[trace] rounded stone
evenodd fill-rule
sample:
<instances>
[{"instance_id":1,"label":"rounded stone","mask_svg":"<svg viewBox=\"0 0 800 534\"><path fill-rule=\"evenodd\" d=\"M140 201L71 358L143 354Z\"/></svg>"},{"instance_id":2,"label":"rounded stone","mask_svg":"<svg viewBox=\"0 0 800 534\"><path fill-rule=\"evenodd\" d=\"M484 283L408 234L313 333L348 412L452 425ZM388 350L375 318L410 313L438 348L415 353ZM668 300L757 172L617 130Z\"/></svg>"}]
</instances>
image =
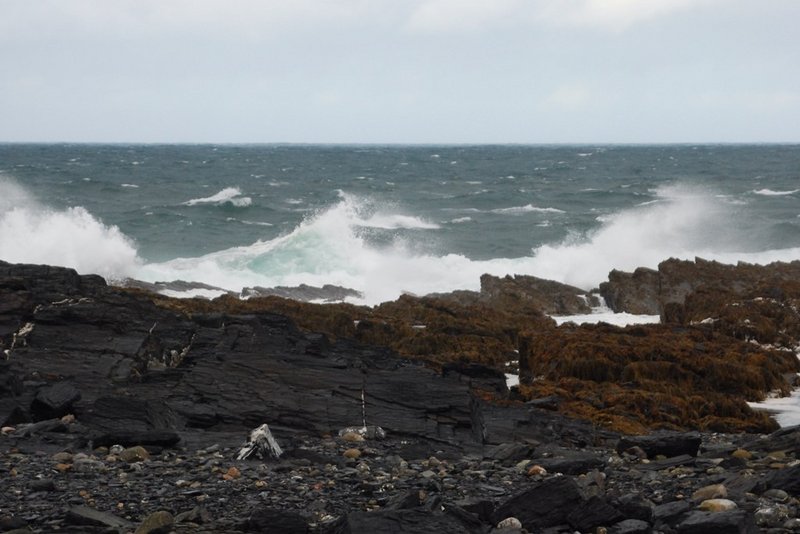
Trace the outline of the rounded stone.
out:
<instances>
[{"instance_id":1,"label":"rounded stone","mask_svg":"<svg viewBox=\"0 0 800 534\"><path fill-rule=\"evenodd\" d=\"M716 498L712 499L704 500L698 507L700 510L710 512L723 512L737 509L738 507L735 502L727 499Z\"/></svg>"},{"instance_id":2,"label":"rounded stone","mask_svg":"<svg viewBox=\"0 0 800 534\"><path fill-rule=\"evenodd\" d=\"M343 456L346 458L351 459L357 459L361 457L361 452L359 449L353 448L349 448L343 452Z\"/></svg>"},{"instance_id":3,"label":"rounded stone","mask_svg":"<svg viewBox=\"0 0 800 534\"><path fill-rule=\"evenodd\" d=\"M362 442L366 439L360 434L356 432L345 432L341 437L344 441L349 442Z\"/></svg>"},{"instance_id":4,"label":"rounded stone","mask_svg":"<svg viewBox=\"0 0 800 534\"><path fill-rule=\"evenodd\" d=\"M692 494L692 500L697 501L704 501L712 499L723 498L727 497L727 488L722 484L714 484L699 489Z\"/></svg>"},{"instance_id":5,"label":"rounded stone","mask_svg":"<svg viewBox=\"0 0 800 534\"><path fill-rule=\"evenodd\" d=\"M136 530L134 534L159 534L169 532L174 523L174 519L171 513L164 511L157 511L148 516L139 526Z\"/></svg>"},{"instance_id":6,"label":"rounded stone","mask_svg":"<svg viewBox=\"0 0 800 534\"><path fill-rule=\"evenodd\" d=\"M738 449L731 453L732 457L744 460L748 460L752 459L752 453L744 449Z\"/></svg>"},{"instance_id":7,"label":"rounded stone","mask_svg":"<svg viewBox=\"0 0 800 534\"><path fill-rule=\"evenodd\" d=\"M522 529L522 524L520 520L514 517L509 517L504 519L497 524L497 529Z\"/></svg>"},{"instance_id":8,"label":"rounded stone","mask_svg":"<svg viewBox=\"0 0 800 534\"><path fill-rule=\"evenodd\" d=\"M145 448L141 446L134 446L123 450L118 454L119 458L127 463L133 463L145 461L149 459L149 454Z\"/></svg>"}]
</instances>

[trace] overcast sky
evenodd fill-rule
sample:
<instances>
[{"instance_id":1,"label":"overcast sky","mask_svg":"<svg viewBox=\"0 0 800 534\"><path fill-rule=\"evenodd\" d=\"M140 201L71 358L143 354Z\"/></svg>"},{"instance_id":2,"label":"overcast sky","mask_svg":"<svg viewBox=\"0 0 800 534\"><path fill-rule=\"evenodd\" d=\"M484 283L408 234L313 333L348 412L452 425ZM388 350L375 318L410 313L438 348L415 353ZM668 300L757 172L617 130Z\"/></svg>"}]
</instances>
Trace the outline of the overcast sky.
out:
<instances>
[{"instance_id":1,"label":"overcast sky","mask_svg":"<svg viewBox=\"0 0 800 534\"><path fill-rule=\"evenodd\" d=\"M139 142L531 143L672 142L800 142L800 0L0 0L0 141Z\"/></svg>"}]
</instances>

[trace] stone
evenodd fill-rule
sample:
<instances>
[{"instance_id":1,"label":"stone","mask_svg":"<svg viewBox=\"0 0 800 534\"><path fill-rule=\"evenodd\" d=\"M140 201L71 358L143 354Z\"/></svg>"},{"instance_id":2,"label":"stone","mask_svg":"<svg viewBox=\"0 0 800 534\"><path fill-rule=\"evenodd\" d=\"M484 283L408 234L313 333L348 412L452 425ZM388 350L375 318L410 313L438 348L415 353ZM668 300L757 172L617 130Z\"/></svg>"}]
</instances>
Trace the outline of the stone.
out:
<instances>
[{"instance_id":1,"label":"stone","mask_svg":"<svg viewBox=\"0 0 800 534\"><path fill-rule=\"evenodd\" d=\"M589 531L597 527L614 524L624 519L623 515L603 498L597 496L593 496L579 506L572 510L567 516L567 522L572 526L579 531Z\"/></svg>"},{"instance_id":2,"label":"stone","mask_svg":"<svg viewBox=\"0 0 800 534\"><path fill-rule=\"evenodd\" d=\"M589 452L573 451L564 451L556 457L535 459L537 463L548 472L555 473L561 473L571 475L577 475L586 473L594 469L602 469L605 465L604 461L596 455Z\"/></svg>"},{"instance_id":3,"label":"stone","mask_svg":"<svg viewBox=\"0 0 800 534\"><path fill-rule=\"evenodd\" d=\"M721 512L733 510L738 508L737 504L731 500L719 498L703 500L698 506L699 510L710 512Z\"/></svg>"},{"instance_id":4,"label":"stone","mask_svg":"<svg viewBox=\"0 0 800 534\"><path fill-rule=\"evenodd\" d=\"M752 453L744 449L737 449L731 453L732 457L744 460L748 460L752 459Z\"/></svg>"},{"instance_id":5,"label":"stone","mask_svg":"<svg viewBox=\"0 0 800 534\"><path fill-rule=\"evenodd\" d=\"M789 518L789 509L784 505L760 506L754 513L754 518L757 525L761 527L777 528L783 525Z\"/></svg>"},{"instance_id":6,"label":"stone","mask_svg":"<svg viewBox=\"0 0 800 534\"><path fill-rule=\"evenodd\" d=\"M583 500L578 487L574 480L569 477L555 477L538 483L529 488L518 493L500 504L496 509L493 516L496 523L508 517L515 517L521 521L524 528L530 531L535 531L557 525L566 523L567 517L572 511L582 504Z\"/></svg>"},{"instance_id":7,"label":"stone","mask_svg":"<svg viewBox=\"0 0 800 534\"><path fill-rule=\"evenodd\" d=\"M79 525L96 526L117 529L122 529L129 530L133 528L133 523L110 513L103 512L87 506L79 505L69 507L66 516L66 521L70 524Z\"/></svg>"},{"instance_id":8,"label":"stone","mask_svg":"<svg viewBox=\"0 0 800 534\"><path fill-rule=\"evenodd\" d=\"M171 530L173 525L175 522L171 513L161 510L163 511L157 511L149 515L137 528L134 534L167 534Z\"/></svg>"},{"instance_id":9,"label":"stone","mask_svg":"<svg viewBox=\"0 0 800 534\"><path fill-rule=\"evenodd\" d=\"M522 524L517 518L513 517L509 517L497 523L496 528L501 529L522 529Z\"/></svg>"},{"instance_id":10,"label":"stone","mask_svg":"<svg viewBox=\"0 0 800 534\"><path fill-rule=\"evenodd\" d=\"M651 534L652 528L648 522L637 519L626 519L611 526L608 531L608 534Z\"/></svg>"},{"instance_id":11,"label":"stone","mask_svg":"<svg viewBox=\"0 0 800 534\"><path fill-rule=\"evenodd\" d=\"M752 515L742 510L733 510L735 511L719 512L717 513L700 511L692 512L678 525L677 532L682 534L756 534L758 530Z\"/></svg>"},{"instance_id":12,"label":"stone","mask_svg":"<svg viewBox=\"0 0 800 534\"><path fill-rule=\"evenodd\" d=\"M264 507L255 509L244 523L239 527L246 532L298 534L306 534L310 531L308 524L299 513L289 510L274 508Z\"/></svg>"},{"instance_id":13,"label":"stone","mask_svg":"<svg viewBox=\"0 0 800 534\"><path fill-rule=\"evenodd\" d=\"M359 433L355 432L345 432L341 437L345 442L356 443L365 441L364 436Z\"/></svg>"},{"instance_id":14,"label":"stone","mask_svg":"<svg viewBox=\"0 0 800 534\"><path fill-rule=\"evenodd\" d=\"M652 459L659 455L663 455L668 458L684 455L697 456L701 442L700 434L696 432L681 433L677 432L658 432L650 435L638 436L625 436L620 439L617 445L616 450L621 453L633 447L637 447L645 452L648 458Z\"/></svg>"},{"instance_id":15,"label":"stone","mask_svg":"<svg viewBox=\"0 0 800 534\"><path fill-rule=\"evenodd\" d=\"M66 381L62 381L40 389L37 393L31 406L31 412L36 420L59 418L66 415L71 411L73 406L81 397L81 393L76 389L74 385Z\"/></svg>"},{"instance_id":16,"label":"stone","mask_svg":"<svg viewBox=\"0 0 800 534\"><path fill-rule=\"evenodd\" d=\"M123 461L127 463L143 462L149 459L150 455L144 447L140 446L133 446L135 447L130 447L123 450L119 453L119 458Z\"/></svg>"},{"instance_id":17,"label":"stone","mask_svg":"<svg viewBox=\"0 0 800 534\"><path fill-rule=\"evenodd\" d=\"M344 451L343 454L344 457L350 459L357 459L361 457L361 452L359 449L353 448L349 448Z\"/></svg>"},{"instance_id":18,"label":"stone","mask_svg":"<svg viewBox=\"0 0 800 534\"><path fill-rule=\"evenodd\" d=\"M225 480L235 480L241 478L241 474L240 470L236 467L232 465L221 477Z\"/></svg>"},{"instance_id":19,"label":"stone","mask_svg":"<svg viewBox=\"0 0 800 534\"><path fill-rule=\"evenodd\" d=\"M769 478L766 485L771 489L780 489L795 497L800 497L800 465L796 466L786 467L775 471Z\"/></svg>"},{"instance_id":20,"label":"stone","mask_svg":"<svg viewBox=\"0 0 800 534\"><path fill-rule=\"evenodd\" d=\"M527 476L537 476L539 477L544 476L548 473L546 469L540 465L532 465L527 471Z\"/></svg>"},{"instance_id":21,"label":"stone","mask_svg":"<svg viewBox=\"0 0 800 534\"><path fill-rule=\"evenodd\" d=\"M195 506L192 510L180 513L175 518L175 523L183 523L206 524L211 523L213 519L210 513L203 507L199 506Z\"/></svg>"},{"instance_id":22,"label":"stone","mask_svg":"<svg viewBox=\"0 0 800 534\"><path fill-rule=\"evenodd\" d=\"M712 485L706 486L695 491L692 495L692 500L697 501L704 501L709 499L724 498L728 496L727 488L722 484L716 484Z\"/></svg>"},{"instance_id":23,"label":"stone","mask_svg":"<svg viewBox=\"0 0 800 534\"><path fill-rule=\"evenodd\" d=\"M395 533L410 534L428 534L432 533L451 534L467 534L483 532L483 528L464 523L460 515L417 509L408 509L368 512L352 512L347 514L344 533L355 534Z\"/></svg>"}]
</instances>

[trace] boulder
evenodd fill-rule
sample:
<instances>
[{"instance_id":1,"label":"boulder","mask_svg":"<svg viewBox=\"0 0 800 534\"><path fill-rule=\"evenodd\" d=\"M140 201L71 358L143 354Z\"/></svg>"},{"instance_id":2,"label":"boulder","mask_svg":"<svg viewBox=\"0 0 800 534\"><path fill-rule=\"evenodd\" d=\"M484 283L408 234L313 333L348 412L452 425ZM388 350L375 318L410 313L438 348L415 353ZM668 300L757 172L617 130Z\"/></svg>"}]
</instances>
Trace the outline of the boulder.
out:
<instances>
[{"instance_id":1,"label":"boulder","mask_svg":"<svg viewBox=\"0 0 800 534\"><path fill-rule=\"evenodd\" d=\"M521 521L524 528L530 531L536 531L557 525L565 524L569 515L580 506L584 504L582 496L576 483L571 477L563 476L548 479L520 492L500 504L495 510L493 516L493 522L498 523L508 517L515 517Z\"/></svg>"}]
</instances>

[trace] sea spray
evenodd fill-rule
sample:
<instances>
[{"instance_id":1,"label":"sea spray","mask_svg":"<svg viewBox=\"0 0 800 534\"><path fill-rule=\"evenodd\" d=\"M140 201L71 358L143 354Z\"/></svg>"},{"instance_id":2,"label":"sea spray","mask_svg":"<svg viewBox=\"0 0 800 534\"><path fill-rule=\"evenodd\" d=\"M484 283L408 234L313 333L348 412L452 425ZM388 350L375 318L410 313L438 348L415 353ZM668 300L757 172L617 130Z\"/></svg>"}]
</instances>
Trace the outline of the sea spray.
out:
<instances>
[{"instance_id":1,"label":"sea spray","mask_svg":"<svg viewBox=\"0 0 800 534\"><path fill-rule=\"evenodd\" d=\"M82 273L95 273L112 280L119 279L135 275L141 264L134 243L115 226L107 226L79 205L59 211L37 203L22 187L6 178L0 184L0 248L3 260L8 262L61 265L74 268Z\"/></svg>"}]
</instances>

